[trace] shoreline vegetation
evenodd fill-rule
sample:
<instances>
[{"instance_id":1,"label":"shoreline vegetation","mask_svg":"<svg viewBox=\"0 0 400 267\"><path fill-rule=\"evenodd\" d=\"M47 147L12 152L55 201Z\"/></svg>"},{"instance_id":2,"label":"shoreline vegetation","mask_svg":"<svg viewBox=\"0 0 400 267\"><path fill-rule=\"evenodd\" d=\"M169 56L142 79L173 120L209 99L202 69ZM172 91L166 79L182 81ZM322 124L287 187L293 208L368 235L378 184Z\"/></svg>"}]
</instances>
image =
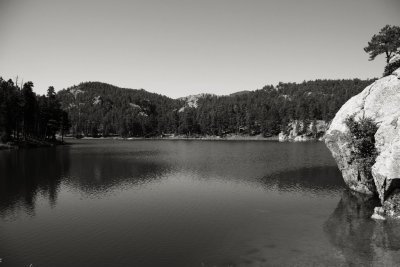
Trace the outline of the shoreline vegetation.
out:
<instances>
[{"instance_id":1,"label":"shoreline vegetation","mask_svg":"<svg viewBox=\"0 0 400 267\"><path fill-rule=\"evenodd\" d=\"M20 140L16 140L5 143L0 142L0 150L7 150L22 149L29 148L48 147L52 147L62 145L66 145L66 141L65 143L64 140L54 139L56 140L41 140L30 138L31 139Z\"/></svg>"},{"instance_id":2,"label":"shoreline vegetation","mask_svg":"<svg viewBox=\"0 0 400 267\"><path fill-rule=\"evenodd\" d=\"M80 138L76 138L71 136L66 136L65 139L72 139L95 140L240 140L244 140L242 141L249 140L249 141L256 140L260 140L279 141L279 136L264 137L260 135L253 136L237 135L217 136L205 135L207 136L193 135L189 136L183 135L167 135L169 136L164 136L142 137L124 137L120 136L100 137L93 137L89 136Z\"/></svg>"},{"instance_id":3,"label":"shoreline vegetation","mask_svg":"<svg viewBox=\"0 0 400 267\"><path fill-rule=\"evenodd\" d=\"M298 140L291 139L282 141L280 140L278 135L268 137L264 137L261 135L252 136L240 135L212 136L209 135L205 136L191 135L193 136L178 135L173 136L164 136L142 137L124 137L120 136L96 137L89 136L81 137L65 136L63 140L119 140L124 141L147 140L177 140L212 141L262 141L297 142L318 142L323 140L320 138L314 138ZM47 147L51 147L63 145L67 145L69 143L58 139L53 141L47 140L24 140L16 141L5 143L0 143L0 150L9 150L30 148Z\"/></svg>"},{"instance_id":4,"label":"shoreline vegetation","mask_svg":"<svg viewBox=\"0 0 400 267\"><path fill-rule=\"evenodd\" d=\"M18 84L17 78L15 83L10 79L6 81L0 77L0 149L26 148L52 146L63 144L63 136L70 128L68 113L61 108L61 104L57 98L54 87L49 87L46 95L38 95L33 92L33 83L29 82Z\"/></svg>"},{"instance_id":5,"label":"shoreline vegetation","mask_svg":"<svg viewBox=\"0 0 400 267\"><path fill-rule=\"evenodd\" d=\"M116 136L100 137L102 136L96 137L89 136L81 137L77 138L72 136L67 136L63 139L92 140L203 140L208 141L206 140L214 141L212 140L233 141L269 141L292 142L313 142L322 141L324 138L314 138L314 137L298 139L291 139L281 140L279 135L265 137L261 135L250 136L248 135L233 135L219 136L205 135L207 136L193 135L189 136L183 135L170 135L166 136L141 137L128 137Z\"/></svg>"}]
</instances>

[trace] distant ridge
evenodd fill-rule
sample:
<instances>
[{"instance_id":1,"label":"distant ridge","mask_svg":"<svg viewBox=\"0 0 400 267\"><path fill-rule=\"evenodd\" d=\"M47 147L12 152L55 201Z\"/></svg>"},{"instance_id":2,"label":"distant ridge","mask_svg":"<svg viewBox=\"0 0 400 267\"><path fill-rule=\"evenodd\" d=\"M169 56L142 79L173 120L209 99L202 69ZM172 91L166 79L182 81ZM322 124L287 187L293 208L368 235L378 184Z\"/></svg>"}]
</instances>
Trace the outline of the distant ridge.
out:
<instances>
[{"instance_id":1,"label":"distant ridge","mask_svg":"<svg viewBox=\"0 0 400 267\"><path fill-rule=\"evenodd\" d=\"M229 134L274 136L282 132L287 132L291 121L303 121L306 128L312 120L330 121L343 103L372 83L374 79L364 80L356 79L340 80L318 80L299 83L280 83L276 86L269 85L254 91L241 91L228 95L220 96L209 94L193 95L176 99L147 91L143 89L132 89L122 88L102 82L87 82L59 91L57 95L63 109L69 112L72 125L72 131L73 135L96 136L103 136L114 135L140 137L171 135L204 136L223 136Z\"/></svg>"},{"instance_id":2,"label":"distant ridge","mask_svg":"<svg viewBox=\"0 0 400 267\"><path fill-rule=\"evenodd\" d=\"M230 96L240 96L241 95L250 93L252 91L246 90L242 90L244 91L241 91L230 94Z\"/></svg>"}]
</instances>

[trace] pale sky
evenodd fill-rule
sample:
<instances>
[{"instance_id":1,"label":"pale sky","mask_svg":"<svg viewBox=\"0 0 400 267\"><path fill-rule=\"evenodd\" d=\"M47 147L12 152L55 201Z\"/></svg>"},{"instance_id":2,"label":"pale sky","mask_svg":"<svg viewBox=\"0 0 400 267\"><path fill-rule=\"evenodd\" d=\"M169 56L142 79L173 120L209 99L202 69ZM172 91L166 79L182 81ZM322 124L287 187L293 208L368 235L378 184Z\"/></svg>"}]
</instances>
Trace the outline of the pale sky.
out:
<instances>
[{"instance_id":1,"label":"pale sky","mask_svg":"<svg viewBox=\"0 0 400 267\"><path fill-rule=\"evenodd\" d=\"M280 81L287 82L298 82L315 79L358 78L369 78L381 76L384 66L384 57L380 56L374 61L368 61L368 54L363 51L371 36L387 24L400 25L400 0L240 0L206 0L196 1L172 0L114 1L96 0L91 1L75 0L62 1L54 0L0 0L0 77L14 79L18 75L20 79L34 81L36 93L44 93L51 84L58 90L86 81L100 81L128 88L141 88L175 98L200 93L228 94L243 90L255 90L267 84L276 84Z\"/></svg>"}]
</instances>

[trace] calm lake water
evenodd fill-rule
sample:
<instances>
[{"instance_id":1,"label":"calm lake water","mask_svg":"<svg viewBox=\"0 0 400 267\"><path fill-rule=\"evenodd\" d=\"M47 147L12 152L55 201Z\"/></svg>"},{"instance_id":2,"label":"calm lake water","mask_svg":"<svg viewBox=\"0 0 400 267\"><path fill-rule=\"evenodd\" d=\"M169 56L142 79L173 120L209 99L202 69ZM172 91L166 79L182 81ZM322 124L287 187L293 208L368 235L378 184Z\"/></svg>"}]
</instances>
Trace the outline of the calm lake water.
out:
<instances>
[{"instance_id":1,"label":"calm lake water","mask_svg":"<svg viewBox=\"0 0 400 267\"><path fill-rule=\"evenodd\" d=\"M390 265L400 262L400 228L397 222L376 222L369 218L377 201L347 191L334 161L324 143L282 143L262 141L158 141L82 140L63 147L0 152L0 266L140 266L247 266L374 265Z\"/></svg>"}]
</instances>

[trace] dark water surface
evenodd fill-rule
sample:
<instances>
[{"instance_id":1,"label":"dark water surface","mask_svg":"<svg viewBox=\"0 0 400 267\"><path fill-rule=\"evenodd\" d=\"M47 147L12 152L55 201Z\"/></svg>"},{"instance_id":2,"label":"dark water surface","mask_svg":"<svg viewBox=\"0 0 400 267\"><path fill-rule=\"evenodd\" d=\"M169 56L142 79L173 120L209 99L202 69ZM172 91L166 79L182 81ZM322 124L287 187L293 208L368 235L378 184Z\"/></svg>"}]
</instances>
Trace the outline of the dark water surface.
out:
<instances>
[{"instance_id":1,"label":"dark water surface","mask_svg":"<svg viewBox=\"0 0 400 267\"><path fill-rule=\"evenodd\" d=\"M135 266L214 266L361 265L391 265L400 262L400 226L394 222L376 222L369 218L377 201L346 191L340 174L329 152L322 143L282 143L262 141L152 141L85 140L63 147L0 152L0 266Z\"/></svg>"}]
</instances>

